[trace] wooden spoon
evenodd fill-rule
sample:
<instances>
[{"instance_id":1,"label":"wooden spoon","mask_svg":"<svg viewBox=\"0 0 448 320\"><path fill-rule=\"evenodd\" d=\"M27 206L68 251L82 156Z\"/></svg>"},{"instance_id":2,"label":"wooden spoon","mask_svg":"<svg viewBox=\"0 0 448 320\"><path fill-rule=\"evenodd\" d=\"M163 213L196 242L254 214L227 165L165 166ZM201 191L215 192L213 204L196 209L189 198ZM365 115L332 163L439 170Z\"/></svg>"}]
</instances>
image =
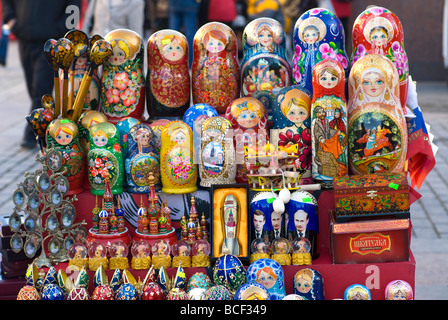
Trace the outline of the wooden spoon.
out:
<instances>
[{"instance_id":1,"label":"wooden spoon","mask_svg":"<svg viewBox=\"0 0 448 320\"><path fill-rule=\"evenodd\" d=\"M48 39L44 45L44 55L52 68L54 72L54 86L55 94L54 105L55 103L54 112L54 117L57 118L59 117L61 109L60 97L59 74L58 75L59 67L56 63L54 53L54 47L57 41L54 39Z\"/></svg>"},{"instance_id":2,"label":"wooden spoon","mask_svg":"<svg viewBox=\"0 0 448 320\"><path fill-rule=\"evenodd\" d=\"M67 117L68 93L68 78L69 70L73 61L74 57L74 47L73 43L69 40L65 38L60 38L56 43L54 49L56 62L60 69L62 69L64 73L63 83L62 106L62 117L65 118Z\"/></svg>"}]
</instances>

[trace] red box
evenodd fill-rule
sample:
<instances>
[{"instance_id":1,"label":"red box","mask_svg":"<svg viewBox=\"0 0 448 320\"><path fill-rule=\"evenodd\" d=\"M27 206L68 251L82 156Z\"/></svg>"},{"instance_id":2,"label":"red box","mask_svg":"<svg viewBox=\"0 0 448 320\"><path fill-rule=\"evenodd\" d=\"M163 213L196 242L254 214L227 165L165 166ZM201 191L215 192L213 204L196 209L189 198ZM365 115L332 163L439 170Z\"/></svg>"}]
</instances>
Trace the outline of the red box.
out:
<instances>
[{"instance_id":1,"label":"red box","mask_svg":"<svg viewBox=\"0 0 448 320\"><path fill-rule=\"evenodd\" d=\"M339 223L335 220L333 212L331 212L330 235L330 247L333 263L338 264L363 263L373 263L394 262L409 261L410 257L410 236L409 231L410 227L410 223L409 219L396 219L391 218L385 219L367 219Z\"/></svg>"}]
</instances>

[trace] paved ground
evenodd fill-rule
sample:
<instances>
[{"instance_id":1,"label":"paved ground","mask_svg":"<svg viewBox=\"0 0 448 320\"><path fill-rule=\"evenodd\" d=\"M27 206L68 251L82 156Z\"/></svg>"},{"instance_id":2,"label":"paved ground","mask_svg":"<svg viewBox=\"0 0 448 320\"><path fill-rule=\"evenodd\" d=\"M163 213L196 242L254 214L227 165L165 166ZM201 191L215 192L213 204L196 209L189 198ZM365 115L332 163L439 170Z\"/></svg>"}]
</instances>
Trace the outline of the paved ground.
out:
<instances>
[{"instance_id":1,"label":"paved ground","mask_svg":"<svg viewBox=\"0 0 448 320\"><path fill-rule=\"evenodd\" d=\"M437 164L419 191L424 196L411 207L411 216L413 225L411 247L417 262L416 273L416 288L415 297L420 300L433 299L433 300L448 299L448 273L446 269L448 265L448 134L448 86L444 83L438 83L418 82L418 78L413 80L417 80L417 88L420 105L423 110L425 119L431 126L431 131L435 137L434 142L439 148L436 158ZM25 116L29 111L29 102L23 79L23 73L18 60L17 43L13 42L9 46L7 67L0 67L0 214L9 215L12 211L13 205L11 199L12 194L16 187L18 182L23 180L23 174L27 171L33 171L39 167L35 159L36 150L27 150L21 149L20 144L25 123Z\"/></svg>"}]
</instances>

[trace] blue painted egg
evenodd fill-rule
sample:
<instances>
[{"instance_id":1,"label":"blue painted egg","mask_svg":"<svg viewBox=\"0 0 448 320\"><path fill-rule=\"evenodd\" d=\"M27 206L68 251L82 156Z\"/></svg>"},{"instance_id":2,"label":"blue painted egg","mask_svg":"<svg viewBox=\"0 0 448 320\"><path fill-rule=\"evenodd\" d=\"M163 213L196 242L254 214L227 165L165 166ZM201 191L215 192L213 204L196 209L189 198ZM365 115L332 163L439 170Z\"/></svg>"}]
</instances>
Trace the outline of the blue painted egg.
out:
<instances>
[{"instance_id":1,"label":"blue painted egg","mask_svg":"<svg viewBox=\"0 0 448 320\"><path fill-rule=\"evenodd\" d=\"M213 280L215 284L225 286L229 291L234 293L242 284L246 282L246 270L243 266L242 262L235 256L230 254L226 254L218 258L213 269Z\"/></svg>"},{"instance_id":2,"label":"blue painted egg","mask_svg":"<svg viewBox=\"0 0 448 320\"><path fill-rule=\"evenodd\" d=\"M129 283L125 283L120 286L116 293L115 300L138 300L138 292L133 284Z\"/></svg>"},{"instance_id":3,"label":"blue painted egg","mask_svg":"<svg viewBox=\"0 0 448 320\"><path fill-rule=\"evenodd\" d=\"M62 289L58 286L54 284L48 284L43 287L41 294L41 300L64 300L64 295Z\"/></svg>"},{"instance_id":4,"label":"blue painted egg","mask_svg":"<svg viewBox=\"0 0 448 320\"><path fill-rule=\"evenodd\" d=\"M187 285L187 292L190 292L192 289L197 288L209 289L212 285L211 281L208 275L202 272L195 272L189 279Z\"/></svg>"}]
</instances>

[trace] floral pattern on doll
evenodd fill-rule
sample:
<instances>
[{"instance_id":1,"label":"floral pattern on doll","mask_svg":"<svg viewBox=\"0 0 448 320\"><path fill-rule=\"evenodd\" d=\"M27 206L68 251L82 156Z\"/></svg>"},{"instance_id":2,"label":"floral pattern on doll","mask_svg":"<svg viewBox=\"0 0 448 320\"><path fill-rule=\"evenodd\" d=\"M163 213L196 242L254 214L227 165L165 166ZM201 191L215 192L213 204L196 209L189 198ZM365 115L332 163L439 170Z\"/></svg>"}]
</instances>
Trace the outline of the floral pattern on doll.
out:
<instances>
[{"instance_id":1,"label":"floral pattern on doll","mask_svg":"<svg viewBox=\"0 0 448 320\"><path fill-rule=\"evenodd\" d=\"M263 258L255 261L256 262L251 263L247 270L246 277L248 282L256 282L264 286L269 292L272 300L282 300L286 295L284 283L284 275L283 270L280 264L272 259Z\"/></svg>"}]
</instances>

